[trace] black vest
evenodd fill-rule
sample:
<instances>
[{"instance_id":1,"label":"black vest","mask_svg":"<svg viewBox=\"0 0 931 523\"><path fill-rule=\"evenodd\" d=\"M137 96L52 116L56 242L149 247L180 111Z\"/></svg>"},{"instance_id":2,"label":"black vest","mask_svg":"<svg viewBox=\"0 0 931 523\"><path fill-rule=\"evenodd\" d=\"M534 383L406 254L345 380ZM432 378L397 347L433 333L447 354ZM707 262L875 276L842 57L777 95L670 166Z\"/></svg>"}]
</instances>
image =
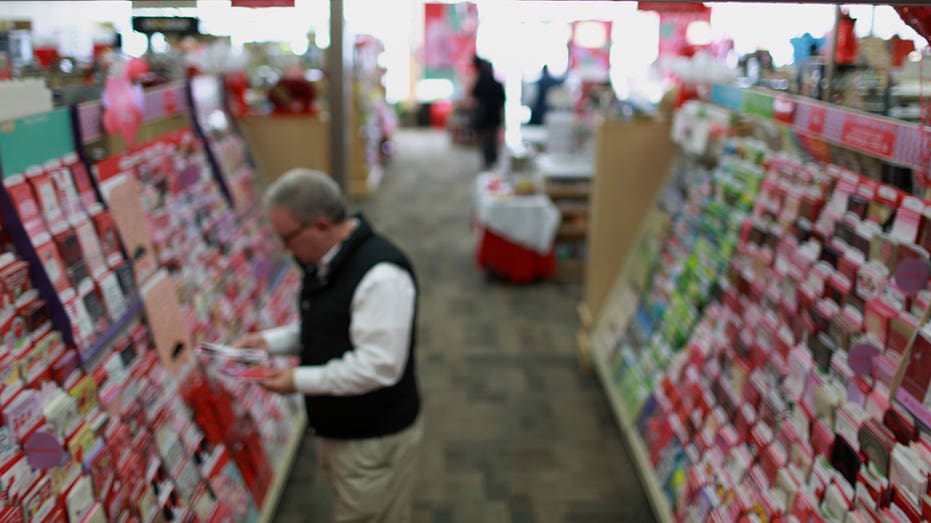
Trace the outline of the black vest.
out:
<instances>
[{"instance_id":1,"label":"black vest","mask_svg":"<svg viewBox=\"0 0 931 523\"><path fill-rule=\"evenodd\" d=\"M345 241L331 263L326 277L318 278L315 266L306 268L299 303L301 314L301 366L317 366L339 357L354 347L350 338L351 303L355 289L369 270L378 263L387 262L399 266L410 274L416 288L416 280L410 263L404 254L388 240L375 233L362 217L358 216L358 225ZM319 436L338 439L353 439L375 437L396 433L410 426L419 414L420 402L415 373L415 352L417 311L416 293L407 362L399 383L355 396L305 395L309 424Z\"/></svg>"}]
</instances>

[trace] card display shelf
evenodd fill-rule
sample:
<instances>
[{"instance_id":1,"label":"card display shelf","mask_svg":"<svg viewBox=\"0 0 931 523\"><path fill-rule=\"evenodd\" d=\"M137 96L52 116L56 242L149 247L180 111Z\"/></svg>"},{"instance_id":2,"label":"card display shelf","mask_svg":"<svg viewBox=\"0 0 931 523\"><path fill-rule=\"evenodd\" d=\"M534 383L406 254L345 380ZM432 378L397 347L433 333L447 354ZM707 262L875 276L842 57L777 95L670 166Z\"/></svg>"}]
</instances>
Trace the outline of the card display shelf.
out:
<instances>
[{"instance_id":1,"label":"card display shelf","mask_svg":"<svg viewBox=\"0 0 931 523\"><path fill-rule=\"evenodd\" d=\"M612 367L618 362L611 363L610 351L619 340L618 335L634 317L641 290L634 282L636 278L635 256L627 256L616 276L615 284L607 295L604 305L590 336L590 340L580 340L580 345L588 345L592 360L611 403L613 410L632 455L635 464L654 509L657 519L661 521L673 521L670 503L647 456L645 444L635 425L629 409L634 405L638 411L644 403L635 399L632 403L627 397L629 392L621 392L618 370ZM890 397L895 397L896 388L901 381L918 333L913 330L895 379L889 389ZM658 211L655 206L645 215L644 224L651 221L650 216ZM918 324L922 326L927 320L929 315L927 307ZM854 188L860 183L869 183L863 177L852 181ZM642 242L646 230L641 228L640 237ZM661 365L658 369L665 375L666 370ZM653 393L655 389L651 389L648 395Z\"/></svg>"},{"instance_id":2,"label":"card display shelf","mask_svg":"<svg viewBox=\"0 0 931 523\"><path fill-rule=\"evenodd\" d=\"M270 523L275 520L276 512L288 478L290 474L305 434L307 425L306 410L302 407L298 411L290 437L285 449L274 466L274 472L275 476L269 488L264 505L261 510L258 520L259 523Z\"/></svg>"},{"instance_id":3,"label":"card display shelf","mask_svg":"<svg viewBox=\"0 0 931 523\"><path fill-rule=\"evenodd\" d=\"M607 395L612 411L620 429L630 456L634 463L634 467L653 510L654 516L659 523L673 523L674 521L671 508L658 482L649 460L645 446L634 428L630 415L626 413L621 401L617 388L613 382L609 366L604 357L596 351L592 351L590 355L595 369Z\"/></svg>"},{"instance_id":4,"label":"card display shelf","mask_svg":"<svg viewBox=\"0 0 931 523\"><path fill-rule=\"evenodd\" d=\"M5 127L4 148L0 177L18 174L33 165L47 165L44 160L61 158L76 151L85 163L92 163L84 147L91 143L100 143L112 138L105 135L100 120L103 114L102 105L98 102L61 110L35 116L21 125ZM4 190L0 189L0 199L5 227L23 260L29 264L34 284L44 297L55 328L70 346L71 322L33 246L29 234ZM112 348L127 338L128 331L139 322L152 318L146 315L143 300L134 292L126 296L125 309L101 332L88 341L86 347L78 346L76 356L87 377L112 352ZM274 464L274 475L270 491L261 510L261 522L269 521L273 518L277 503L304 435L307 422L305 411L301 407L294 416L286 420L292 424L288 441ZM182 85L153 90L146 95L146 117L143 126L186 118L177 113L186 111ZM275 274L274 289L286 277L288 265L282 265ZM100 204L100 188L95 185L93 190ZM104 147L112 154L115 149ZM164 376L159 369L157 376ZM152 358L150 365L156 366Z\"/></svg>"},{"instance_id":5,"label":"card display shelf","mask_svg":"<svg viewBox=\"0 0 931 523\"><path fill-rule=\"evenodd\" d=\"M592 318L598 317L611 285L634 245L648 209L652 206L656 195L665 182L673 161L677 154L677 147L670 139L670 123L654 121L622 121L609 119L602 122L596 131L594 176L586 186L586 194L590 191L591 197L588 201L588 225L587 252L583 300Z\"/></svg>"}]
</instances>

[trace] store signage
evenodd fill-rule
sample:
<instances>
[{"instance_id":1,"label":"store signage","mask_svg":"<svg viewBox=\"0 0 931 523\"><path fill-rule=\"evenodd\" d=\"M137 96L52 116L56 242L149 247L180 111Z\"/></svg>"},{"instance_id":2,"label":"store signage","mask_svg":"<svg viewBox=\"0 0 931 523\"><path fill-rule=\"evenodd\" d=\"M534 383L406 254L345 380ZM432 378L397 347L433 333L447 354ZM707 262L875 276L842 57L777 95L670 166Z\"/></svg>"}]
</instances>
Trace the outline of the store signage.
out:
<instances>
[{"instance_id":1,"label":"store signage","mask_svg":"<svg viewBox=\"0 0 931 523\"><path fill-rule=\"evenodd\" d=\"M793 99L787 96L779 95L775 97L773 104L773 119L786 124L790 124L793 122L795 107L795 103Z\"/></svg>"},{"instance_id":2,"label":"store signage","mask_svg":"<svg viewBox=\"0 0 931 523\"><path fill-rule=\"evenodd\" d=\"M253 8L276 7L294 7L296 1L292 0L231 0L231 7L248 7Z\"/></svg>"},{"instance_id":3,"label":"store signage","mask_svg":"<svg viewBox=\"0 0 931 523\"><path fill-rule=\"evenodd\" d=\"M896 137L895 128L891 125L863 118L849 117L844 120L841 135L841 141L844 145L884 157L891 157L894 150Z\"/></svg>"},{"instance_id":4,"label":"store signage","mask_svg":"<svg viewBox=\"0 0 931 523\"><path fill-rule=\"evenodd\" d=\"M711 101L716 104L735 111L740 111L743 104L743 90L737 87L720 84L713 84L711 94Z\"/></svg>"},{"instance_id":5,"label":"store signage","mask_svg":"<svg viewBox=\"0 0 931 523\"><path fill-rule=\"evenodd\" d=\"M200 34L199 29L199 19L195 17L132 17L132 24L133 30L146 34L150 34L159 33L184 36Z\"/></svg>"},{"instance_id":6,"label":"store signage","mask_svg":"<svg viewBox=\"0 0 931 523\"><path fill-rule=\"evenodd\" d=\"M640 1L638 4L638 10L643 11L653 11L661 13L698 13L705 14L710 13L710 8L706 6L703 2L698 2L676 1L668 2Z\"/></svg>"},{"instance_id":7,"label":"store signage","mask_svg":"<svg viewBox=\"0 0 931 523\"><path fill-rule=\"evenodd\" d=\"M744 93L743 106L743 112L753 115L759 116L768 119L772 119L774 112L774 98L770 95L749 91Z\"/></svg>"},{"instance_id":8,"label":"store signage","mask_svg":"<svg viewBox=\"0 0 931 523\"><path fill-rule=\"evenodd\" d=\"M132 5L133 9L146 8L192 8L197 6L197 0L133 0Z\"/></svg>"},{"instance_id":9,"label":"store signage","mask_svg":"<svg viewBox=\"0 0 931 523\"><path fill-rule=\"evenodd\" d=\"M823 133L827 116L827 108L814 106L809 109L809 113L807 128L808 131L819 135Z\"/></svg>"}]
</instances>

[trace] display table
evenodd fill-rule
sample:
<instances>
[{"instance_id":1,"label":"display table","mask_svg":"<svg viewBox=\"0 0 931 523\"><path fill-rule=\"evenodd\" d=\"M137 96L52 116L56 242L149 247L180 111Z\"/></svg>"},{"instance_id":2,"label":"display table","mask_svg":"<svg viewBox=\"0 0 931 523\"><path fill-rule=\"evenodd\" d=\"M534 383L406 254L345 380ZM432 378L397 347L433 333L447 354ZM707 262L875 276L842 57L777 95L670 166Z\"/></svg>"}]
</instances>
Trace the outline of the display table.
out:
<instances>
[{"instance_id":1,"label":"display table","mask_svg":"<svg viewBox=\"0 0 931 523\"><path fill-rule=\"evenodd\" d=\"M482 173L476 180L474 191L474 222L479 241L476 256L478 265L491 273L515 283L524 283L552 276L555 269L555 258L552 245L560 219L560 212L548 197L542 194L526 195L515 195L506 180L498 174Z\"/></svg>"},{"instance_id":2,"label":"display table","mask_svg":"<svg viewBox=\"0 0 931 523\"><path fill-rule=\"evenodd\" d=\"M549 154L545 153L538 156L537 161L537 166L541 174L545 179L552 180L566 180L591 179L594 174L594 168L593 155L589 154Z\"/></svg>"}]
</instances>

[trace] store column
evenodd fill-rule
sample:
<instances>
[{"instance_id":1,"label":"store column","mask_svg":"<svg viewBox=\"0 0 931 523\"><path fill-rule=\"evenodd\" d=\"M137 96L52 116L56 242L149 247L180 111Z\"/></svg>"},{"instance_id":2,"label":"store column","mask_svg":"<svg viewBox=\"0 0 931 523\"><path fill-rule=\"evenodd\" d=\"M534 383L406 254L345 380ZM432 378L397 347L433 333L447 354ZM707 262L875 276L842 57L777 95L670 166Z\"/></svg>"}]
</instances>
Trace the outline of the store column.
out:
<instances>
[{"instance_id":1,"label":"store column","mask_svg":"<svg viewBox=\"0 0 931 523\"><path fill-rule=\"evenodd\" d=\"M327 56L328 80L328 98L330 117L330 174L345 191L347 185L349 160L349 146L351 142L349 105L351 100L352 48L346 29L344 4L343 0L330 0L330 27L331 41Z\"/></svg>"}]
</instances>

